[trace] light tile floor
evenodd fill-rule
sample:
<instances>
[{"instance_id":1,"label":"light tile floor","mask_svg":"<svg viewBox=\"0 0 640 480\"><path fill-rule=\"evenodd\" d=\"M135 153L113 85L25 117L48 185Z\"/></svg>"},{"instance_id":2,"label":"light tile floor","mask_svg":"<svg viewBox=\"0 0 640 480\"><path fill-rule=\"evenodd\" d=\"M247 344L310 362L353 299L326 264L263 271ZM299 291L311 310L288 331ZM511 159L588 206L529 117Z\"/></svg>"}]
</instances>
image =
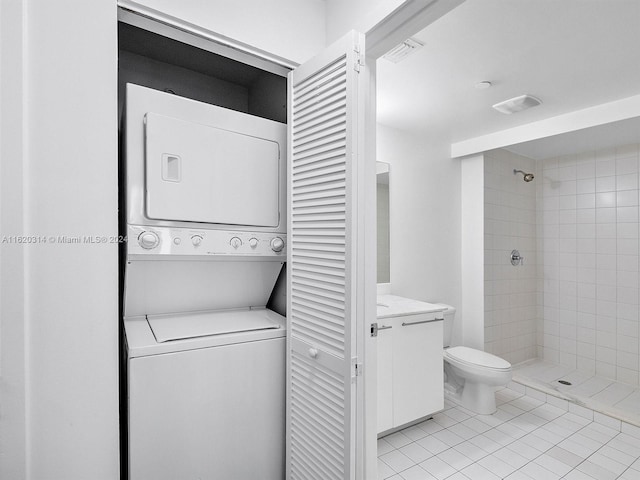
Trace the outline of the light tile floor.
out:
<instances>
[{"instance_id":1,"label":"light tile floor","mask_svg":"<svg viewBox=\"0 0 640 480\"><path fill-rule=\"evenodd\" d=\"M602 415L595 417L584 409L584 416L510 389L506 388L496 392L498 411L492 415L478 415L463 408L447 404L445 410L428 420L385 437L378 440L378 478L396 480L486 480L504 479L515 480L553 480L562 478L569 480L640 480L640 428Z\"/></svg>"},{"instance_id":2,"label":"light tile floor","mask_svg":"<svg viewBox=\"0 0 640 480\"><path fill-rule=\"evenodd\" d=\"M586 373L572 368L539 360L514 366L513 378L518 382L578 403L599 412L604 413L640 426L640 387L634 386ZM561 384L559 380L569 381L572 385L568 386Z\"/></svg>"}]
</instances>

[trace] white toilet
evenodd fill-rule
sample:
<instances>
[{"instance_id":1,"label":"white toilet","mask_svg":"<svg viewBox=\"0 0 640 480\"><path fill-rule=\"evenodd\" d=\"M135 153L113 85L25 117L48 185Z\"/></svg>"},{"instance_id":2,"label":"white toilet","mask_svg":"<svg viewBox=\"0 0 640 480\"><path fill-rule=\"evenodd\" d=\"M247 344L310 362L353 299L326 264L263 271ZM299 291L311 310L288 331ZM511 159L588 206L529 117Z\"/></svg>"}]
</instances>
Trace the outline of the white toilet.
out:
<instances>
[{"instance_id":1,"label":"white toilet","mask_svg":"<svg viewBox=\"0 0 640 480\"><path fill-rule=\"evenodd\" d=\"M445 375L445 397L469 410L482 414L491 414L496 411L495 388L506 385L512 378L512 368L509 362L497 356L471 348L462 346L450 347L454 320L456 309L447 305L441 305L447 308L444 312L444 323L443 350Z\"/></svg>"}]
</instances>

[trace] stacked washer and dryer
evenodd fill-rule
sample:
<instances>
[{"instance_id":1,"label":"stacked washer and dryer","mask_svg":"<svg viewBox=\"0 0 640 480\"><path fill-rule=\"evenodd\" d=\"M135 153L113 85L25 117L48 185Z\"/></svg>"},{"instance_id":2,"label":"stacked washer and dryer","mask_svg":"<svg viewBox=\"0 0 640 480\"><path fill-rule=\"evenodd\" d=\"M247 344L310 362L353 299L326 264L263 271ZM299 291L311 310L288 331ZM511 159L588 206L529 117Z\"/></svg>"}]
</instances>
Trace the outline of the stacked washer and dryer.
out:
<instances>
[{"instance_id":1,"label":"stacked washer and dryer","mask_svg":"<svg viewBox=\"0 0 640 480\"><path fill-rule=\"evenodd\" d=\"M128 468L130 480L284 478L285 408L285 318L266 307L286 258L286 150L286 125L131 84L126 89L126 119L124 133L127 247L126 251L123 301L126 356L128 430Z\"/></svg>"}]
</instances>

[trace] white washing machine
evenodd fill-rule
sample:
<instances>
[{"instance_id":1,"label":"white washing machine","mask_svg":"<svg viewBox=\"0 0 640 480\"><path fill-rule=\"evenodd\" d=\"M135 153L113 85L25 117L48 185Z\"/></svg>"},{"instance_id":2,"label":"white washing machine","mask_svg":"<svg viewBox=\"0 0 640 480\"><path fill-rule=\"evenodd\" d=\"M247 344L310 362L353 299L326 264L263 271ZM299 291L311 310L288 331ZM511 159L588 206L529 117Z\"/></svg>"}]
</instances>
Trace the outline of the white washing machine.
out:
<instances>
[{"instance_id":1,"label":"white washing machine","mask_svg":"<svg viewBox=\"0 0 640 480\"><path fill-rule=\"evenodd\" d=\"M124 285L124 325L126 345L128 471L130 480L219 479L247 479L280 480L284 478L285 432L285 317L265 308L285 262L285 125L137 86L128 84L125 135L127 244Z\"/></svg>"},{"instance_id":2,"label":"white washing machine","mask_svg":"<svg viewBox=\"0 0 640 480\"><path fill-rule=\"evenodd\" d=\"M128 408L129 478L133 480L161 479L284 479L285 411L285 337L284 318L270 310L256 309L169 315L130 317L124 321L128 348Z\"/></svg>"}]
</instances>

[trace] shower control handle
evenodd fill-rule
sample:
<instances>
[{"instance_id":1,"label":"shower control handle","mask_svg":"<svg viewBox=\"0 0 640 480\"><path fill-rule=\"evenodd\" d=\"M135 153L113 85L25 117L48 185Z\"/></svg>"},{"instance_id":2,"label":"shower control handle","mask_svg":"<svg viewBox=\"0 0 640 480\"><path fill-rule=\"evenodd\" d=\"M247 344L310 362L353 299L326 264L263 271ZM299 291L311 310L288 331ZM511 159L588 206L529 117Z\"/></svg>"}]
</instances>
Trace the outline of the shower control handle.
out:
<instances>
[{"instance_id":1,"label":"shower control handle","mask_svg":"<svg viewBox=\"0 0 640 480\"><path fill-rule=\"evenodd\" d=\"M524 257L520 255L519 251L517 250L512 250L510 258L511 262L512 265L515 266L519 265L523 265Z\"/></svg>"}]
</instances>

